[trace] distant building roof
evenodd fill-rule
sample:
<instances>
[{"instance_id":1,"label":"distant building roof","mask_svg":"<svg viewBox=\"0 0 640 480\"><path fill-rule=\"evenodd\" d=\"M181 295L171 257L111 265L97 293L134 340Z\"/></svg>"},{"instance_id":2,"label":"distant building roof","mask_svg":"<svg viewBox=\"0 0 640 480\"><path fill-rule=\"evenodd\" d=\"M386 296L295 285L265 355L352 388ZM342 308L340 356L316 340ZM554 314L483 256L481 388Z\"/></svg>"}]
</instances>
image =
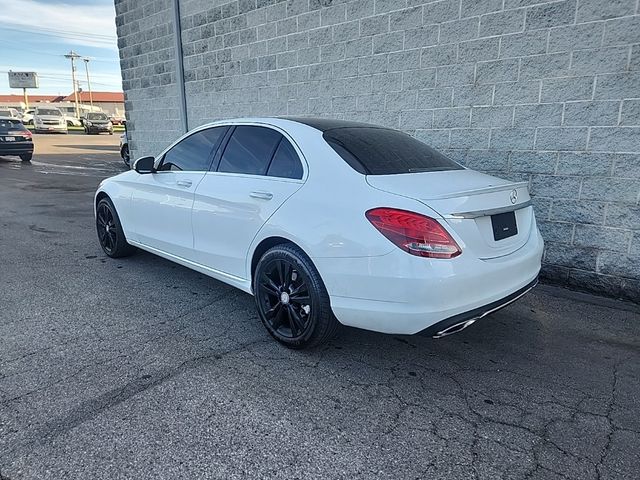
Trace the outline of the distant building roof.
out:
<instances>
[{"instance_id":1,"label":"distant building roof","mask_svg":"<svg viewBox=\"0 0 640 480\"><path fill-rule=\"evenodd\" d=\"M91 95L93 102L104 103L124 103L124 96L123 92L104 92L94 91ZM90 96L88 91L78 92L78 101L85 103L90 102ZM75 101L74 94L72 93L60 99L55 101Z\"/></svg>"},{"instance_id":2,"label":"distant building roof","mask_svg":"<svg viewBox=\"0 0 640 480\"><path fill-rule=\"evenodd\" d=\"M100 103L124 103L124 96L123 92L101 92L97 91L92 93L93 102ZM29 102L50 102L75 101L74 94L72 93L66 96L52 95L28 95ZM11 94L7 95L0 95L0 102L5 103L18 103L23 102L23 96L16 94ZM89 91L78 92L78 100L83 103L88 103L90 100Z\"/></svg>"}]
</instances>

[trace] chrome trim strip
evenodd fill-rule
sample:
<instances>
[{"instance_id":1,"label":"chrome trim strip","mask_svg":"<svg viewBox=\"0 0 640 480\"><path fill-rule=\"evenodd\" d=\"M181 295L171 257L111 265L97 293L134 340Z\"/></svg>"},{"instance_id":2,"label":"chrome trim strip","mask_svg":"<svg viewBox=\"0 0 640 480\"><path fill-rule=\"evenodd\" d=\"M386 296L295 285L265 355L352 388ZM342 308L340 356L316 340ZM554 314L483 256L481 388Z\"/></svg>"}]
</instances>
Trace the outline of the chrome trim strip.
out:
<instances>
[{"instance_id":1,"label":"chrome trim strip","mask_svg":"<svg viewBox=\"0 0 640 480\"><path fill-rule=\"evenodd\" d=\"M538 283L537 279L536 282L520 294L506 302L484 312L480 315L453 325L433 335L432 338L436 339L453 334L465 329L472 324L490 314L511 304L532 290Z\"/></svg>"},{"instance_id":2,"label":"chrome trim strip","mask_svg":"<svg viewBox=\"0 0 640 480\"><path fill-rule=\"evenodd\" d=\"M511 189L516 189L522 187L528 186L528 182L517 182L515 183L510 183L468 190L457 191L440 195L435 195L422 197L421 199L426 201L431 200L438 200L458 197L461 196L469 196L484 193L488 193L498 191L505 191Z\"/></svg>"},{"instance_id":3,"label":"chrome trim strip","mask_svg":"<svg viewBox=\"0 0 640 480\"><path fill-rule=\"evenodd\" d=\"M532 205L532 200L527 201L519 204L502 207L491 209L473 211L467 212L453 213L449 215L445 215L445 218L460 218L471 219L487 216L519 210L528 207Z\"/></svg>"}]
</instances>

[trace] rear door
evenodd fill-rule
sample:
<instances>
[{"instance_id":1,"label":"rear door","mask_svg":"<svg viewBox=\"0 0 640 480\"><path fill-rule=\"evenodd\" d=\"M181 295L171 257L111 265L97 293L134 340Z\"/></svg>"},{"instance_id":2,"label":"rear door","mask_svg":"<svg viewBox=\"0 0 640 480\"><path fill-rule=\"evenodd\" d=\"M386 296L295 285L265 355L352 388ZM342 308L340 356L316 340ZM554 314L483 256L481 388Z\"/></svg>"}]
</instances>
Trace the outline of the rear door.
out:
<instances>
[{"instance_id":1,"label":"rear door","mask_svg":"<svg viewBox=\"0 0 640 480\"><path fill-rule=\"evenodd\" d=\"M136 187L132 195L131 224L135 239L142 244L185 259L193 260L193 236L191 214L196 188L210 167L214 152L224 136L228 127L214 127L195 132L182 140L165 153L158 166L158 172L151 174L139 175Z\"/></svg>"},{"instance_id":2,"label":"rear door","mask_svg":"<svg viewBox=\"0 0 640 480\"><path fill-rule=\"evenodd\" d=\"M198 263L240 278L249 278L246 269L246 257L252 241L260 229L273 213L303 184L304 168L300 153L289 139L273 128L255 125L239 125L234 128L224 148L213 163L217 165L216 171L207 172L196 190L193 211L194 246Z\"/></svg>"}]
</instances>

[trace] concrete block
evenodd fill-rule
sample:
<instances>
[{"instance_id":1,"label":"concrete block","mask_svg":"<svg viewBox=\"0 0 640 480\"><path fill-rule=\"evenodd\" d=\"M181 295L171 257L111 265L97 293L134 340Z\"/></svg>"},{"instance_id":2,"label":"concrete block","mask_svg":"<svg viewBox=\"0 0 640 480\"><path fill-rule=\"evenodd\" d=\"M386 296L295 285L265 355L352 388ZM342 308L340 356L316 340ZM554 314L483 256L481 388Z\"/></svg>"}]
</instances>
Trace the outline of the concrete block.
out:
<instances>
[{"instance_id":1,"label":"concrete block","mask_svg":"<svg viewBox=\"0 0 640 480\"><path fill-rule=\"evenodd\" d=\"M423 110L414 110L412 111L404 111L400 112L400 128L409 130L420 129L428 129L432 128L433 120L433 111Z\"/></svg>"},{"instance_id":2,"label":"concrete block","mask_svg":"<svg viewBox=\"0 0 640 480\"><path fill-rule=\"evenodd\" d=\"M532 179L531 188L532 195L556 198L564 198L574 200L578 198L580 190L581 179L579 177L540 175L534 175Z\"/></svg>"},{"instance_id":3,"label":"concrete block","mask_svg":"<svg viewBox=\"0 0 640 480\"><path fill-rule=\"evenodd\" d=\"M620 105L620 101L602 101L596 102L589 101L585 102L568 102L565 104L564 117L564 124L568 126L613 126L617 125Z\"/></svg>"},{"instance_id":4,"label":"concrete block","mask_svg":"<svg viewBox=\"0 0 640 480\"><path fill-rule=\"evenodd\" d=\"M447 148L449 144L450 130L448 129L443 129L439 130L416 130L415 137L419 140L436 149L443 148Z\"/></svg>"},{"instance_id":5,"label":"concrete block","mask_svg":"<svg viewBox=\"0 0 640 480\"><path fill-rule=\"evenodd\" d=\"M499 37L492 37L464 42L458 43L458 60L461 62L475 62L479 61L497 59L499 47Z\"/></svg>"},{"instance_id":6,"label":"concrete block","mask_svg":"<svg viewBox=\"0 0 640 480\"><path fill-rule=\"evenodd\" d=\"M540 94L541 82L536 80L537 81L517 82L499 83L495 85L495 91L493 101L494 105L527 104L538 103Z\"/></svg>"},{"instance_id":7,"label":"concrete block","mask_svg":"<svg viewBox=\"0 0 640 480\"><path fill-rule=\"evenodd\" d=\"M535 129L531 128L495 128L491 130L491 148L510 151L515 150L532 150L534 142Z\"/></svg>"},{"instance_id":8,"label":"concrete block","mask_svg":"<svg viewBox=\"0 0 640 480\"><path fill-rule=\"evenodd\" d=\"M463 18L468 17L481 15L498 11L502 9L503 0L462 0L461 5L461 14Z\"/></svg>"},{"instance_id":9,"label":"concrete block","mask_svg":"<svg viewBox=\"0 0 640 480\"><path fill-rule=\"evenodd\" d=\"M470 84L474 83L474 64L463 64L457 65L441 66L437 68L437 75L436 86L453 86Z\"/></svg>"},{"instance_id":10,"label":"concrete block","mask_svg":"<svg viewBox=\"0 0 640 480\"><path fill-rule=\"evenodd\" d=\"M637 204L638 195L640 194L640 179L609 178L601 177L587 177L583 179L583 184L580 196L581 199L589 199L609 202Z\"/></svg>"},{"instance_id":11,"label":"concrete block","mask_svg":"<svg viewBox=\"0 0 640 480\"><path fill-rule=\"evenodd\" d=\"M493 89L494 89L493 85L459 85L461 86L456 86L453 95L453 106L488 106L492 104Z\"/></svg>"},{"instance_id":12,"label":"concrete block","mask_svg":"<svg viewBox=\"0 0 640 480\"><path fill-rule=\"evenodd\" d=\"M507 59L505 60L500 60L477 63L476 83L480 84L485 83L491 83L515 81L518 79L519 59Z\"/></svg>"},{"instance_id":13,"label":"concrete block","mask_svg":"<svg viewBox=\"0 0 640 480\"><path fill-rule=\"evenodd\" d=\"M620 121L620 125L629 126L636 126L640 125L640 98L635 100L623 100Z\"/></svg>"},{"instance_id":14,"label":"concrete block","mask_svg":"<svg viewBox=\"0 0 640 480\"><path fill-rule=\"evenodd\" d=\"M560 126L562 121L562 115L563 105L560 103L552 103L550 104L522 105L515 107L514 124L515 127L537 126Z\"/></svg>"},{"instance_id":15,"label":"concrete block","mask_svg":"<svg viewBox=\"0 0 640 480\"><path fill-rule=\"evenodd\" d=\"M456 128L469 127L470 115L470 108L466 107L462 107L458 108L447 108L434 110L433 115L433 128Z\"/></svg>"},{"instance_id":16,"label":"concrete block","mask_svg":"<svg viewBox=\"0 0 640 480\"><path fill-rule=\"evenodd\" d=\"M457 46L453 44L437 46L423 48L421 52L421 67L430 67L455 64L457 56Z\"/></svg>"},{"instance_id":17,"label":"concrete block","mask_svg":"<svg viewBox=\"0 0 640 480\"><path fill-rule=\"evenodd\" d=\"M560 152L557 168L557 174L573 175L596 176L611 176L614 155L603 153L588 153Z\"/></svg>"},{"instance_id":18,"label":"concrete block","mask_svg":"<svg viewBox=\"0 0 640 480\"><path fill-rule=\"evenodd\" d=\"M530 56L522 59L520 67L520 80L524 80L548 78L566 76L569 72L571 56L568 52L561 53Z\"/></svg>"},{"instance_id":19,"label":"concrete block","mask_svg":"<svg viewBox=\"0 0 640 480\"><path fill-rule=\"evenodd\" d=\"M436 88L421 90L418 93L417 101L418 108L423 109L439 108L452 106L453 87L445 87L441 88Z\"/></svg>"},{"instance_id":20,"label":"concrete block","mask_svg":"<svg viewBox=\"0 0 640 480\"><path fill-rule=\"evenodd\" d=\"M404 31L405 35L404 48L407 49L419 48L434 45L436 45L438 41L439 30L437 25L429 25L422 27Z\"/></svg>"},{"instance_id":21,"label":"concrete block","mask_svg":"<svg viewBox=\"0 0 640 480\"><path fill-rule=\"evenodd\" d=\"M409 70L401 73L402 81L398 84L404 90L420 90L435 87L436 79L436 69L419 69L415 70Z\"/></svg>"},{"instance_id":22,"label":"concrete block","mask_svg":"<svg viewBox=\"0 0 640 480\"><path fill-rule=\"evenodd\" d=\"M580 0L577 7L576 19L577 23L588 22L598 20L604 20L612 18L621 17L634 14L636 9L636 0L612 0L608 1L596 0Z\"/></svg>"},{"instance_id":23,"label":"concrete block","mask_svg":"<svg viewBox=\"0 0 640 480\"><path fill-rule=\"evenodd\" d=\"M614 169L613 176L620 178L640 178L640 155L636 154L616 154L612 155L614 162Z\"/></svg>"},{"instance_id":24,"label":"concrete block","mask_svg":"<svg viewBox=\"0 0 640 480\"><path fill-rule=\"evenodd\" d=\"M457 43L461 41L475 39L478 35L478 31L479 17L473 17L440 24L440 32L439 43Z\"/></svg>"},{"instance_id":25,"label":"concrete block","mask_svg":"<svg viewBox=\"0 0 640 480\"><path fill-rule=\"evenodd\" d=\"M510 153L510 170L513 172L543 174L551 174L555 173L558 154L554 152L539 152L515 151Z\"/></svg>"},{"instance_id":26,"label":"concrete block","mask_svg":"<svg viewBox=\"0 0 640 480\"><path fill-rule=\"evenodd\" d=\"M627 70L627 65L629 53L629 49L626 45L625 47L615 47L598 49L578 50L573 52L571 70L571 75L588 75L600 73L609 73L622 72Z\"/></svg>"},{"instance_id":27,"label":"concrete block","mask_svg":"<svg viewBox=\"0 0 640 480\"><path fill-rule=\"evenodd\" d=\"M523 31L525 22L525 10L506 10L506 11L489 14L481 16L479 28L479 36L481 37L501 35Z\"/></svg>"},{"instance_id":28,"label":"concrete block","mask_svg":"<svg viewBox=\"0 0 640 480\"><path fill-rule=\"evenodd\" d=\"M389 71L402 71L420 68L420 59L421 53L420 49L415 49L411 50L406 50L402 52L393 52L388 55L388 65ZM435 72L435 69L431 69Z\"/></svg>"},{"instance_id":29,"label":"concrete block","mask_svg":"<svg viewBox=\"0 0 640 480\"><path fill-rule=\"evenodd\" d=\"M586 77L572 77L556 79L545 79L542 81L541 102L546 103L559 102L577 100L588 100L592 98L594 77L588 76Z\"/></svg>"},{"instance_id":30,"label":"concrete block","mask_svg":"<svg viewBox=\"0 0 640 480\"><path fill-rule=\"evenodd\" d=\"M552 28L549 33L548 48L548 53L570 51L579 48L596 48L600 46L602 39L604 23L600 22L589 23Z\"/></svg>"},{"instance_id":31,"label":"concrete block","mask_svg":"<svg viewBox=\"0 0 640 480\"><path fill-rule=\"evenodd\" d=\"M584 127L541 127L537 129L536 144L536 149L545 150L569 150L574 151L585 150L587 145L588 128Z\"/></svg>"},{"instance_id":32,"label":"concrete block","mask_svg":"<svg viewBox=\"0 0 640 480\"><path fill-rule=\"evenodd\" d=\"M550 209L550 219L556 221L571 222L581 224L594 224L601 225L604 223L606 203L587 200L577 200L563 199L561 200L553 200Z\"/></svg>"},{"instance_id":33,"label":"concrete block","mask_svg":"<svg viewBox=\"0 0 640 480\"><path fill-rule=\"evenodd\" d=\"M404 37L404 32L394 32L391 33L373 36L373 54L393 52L399 51L403 49Z\"/></svg>"},{"instance_id":34,"label":"concrete block","mask_svg":"<svg viewBox=\"0 0 640 480\"><path fill-rule=\"evenodd\" d=\"M631 232L607 227L591 225L580 225L576 225L574 237L574 244L580 246L597 248L607 250L614 250L620 252L626 252L630 243L631 237Z\"/></svg>"},{"instance_id":35,"label":"concrete block","mask_svg":"<svg viewBox=\"0 0 640 480\"><path fill-rule=\"evenodd\" d=\"M574 23L577 0L566 0L538 5L527 9L525 26L526 30L543 29L565 25Z\"/></svg>"},{"instance_id":36,"label":"concrete block","mask_svg":"<svg viewBox=\"0 0 640 480\"><path fill-rule=\"evenodd\" d=\"M531 55L542 54L546 52L548 31L528 31L528 32L505 35L501 38L500 58L515 57L519 57Z\"/></svg>"},{"instance_id":37,"label":"concrete block","mask_svg":"<svg viewBox=\"0 0 640 480\"><path fill-rule=\"evenodd\" d=\"M389 16L389 26L391 31L404 31L417 28L422 26L422 7L413 7L391 12Z\"/></svg>"},{"instance_id":38,"label":"concrete block","mask_svg":"<svg viewBox=\"0 0 640 480\"><path fill-rule=\"evenodd\" d=\"M459 18L459 14L460 4L459 0L441 0L424 5L423 10L423 21L424 25L441 23Z\"/></svg>"},{"instance_id":39,"label":"concrete block","mask_svg":"<svg viewBox=\"0 0 640 480\"><path fill-rule=\"evenodd\" d=\"M640 127L592 127L589 143L589 150L597 151L620 152L632 153L637 151L640 144Z\"/></svg>"},{"instance_id":40,"label":"concrete block","mask_svg":"<svg viewBox=\"0 0 640 480\"><path fill-rule=\"evenodd\" d=\"M509 107L500 106L498 107L473 107L471 119L471 127L511 127L513 122L513 117L514 107L509 106Z\"/></svg>"},{"instance_id":41,"label":"concrete block","mask_svg":"<svg viewBox=\"0 0 640 480\"><path fill-rule=\"evenodd\" d=\"M450 148L463 149L485 149L489 148L490 129L451 129Z\"/></svg>"},{"instance_id":42,"label":"concrete block","mask_svg":"<svg viewBox=\"0 0 640 480\"><path fill-rule=\"evenodd\" d=\"M594 100L616 99L637 98L640 94L640 72L630 72L626 73L610 74L598 75L597 77L594 96Z\"/></svg>"}]
</instances>

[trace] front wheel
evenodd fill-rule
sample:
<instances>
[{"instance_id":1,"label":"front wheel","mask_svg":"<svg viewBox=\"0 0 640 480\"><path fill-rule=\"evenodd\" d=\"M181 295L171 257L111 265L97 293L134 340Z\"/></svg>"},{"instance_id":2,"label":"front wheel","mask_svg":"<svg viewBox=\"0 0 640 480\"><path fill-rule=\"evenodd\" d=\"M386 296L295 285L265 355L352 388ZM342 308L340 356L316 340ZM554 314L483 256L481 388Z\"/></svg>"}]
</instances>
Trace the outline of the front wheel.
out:
<instances>
[{"instance_id":1,"label":"front wheel","mask_svg":"<svg viewBox=\"0 0 640 480\"><path fill-rule=\"evenodd\" d=\"M98 203L96 210L96 227L99 241L103 250L109 257L118 258L128 256L135 252L136 248L128 244L117 213L113 204L108 198L103 198Z\"/></svg>"},{"instance_id":2,"label":"front wheel","mask_svg":"<svg viewBox=\"0 0 640 480\"><path fill-rule=\"evenodd\" d=\"M278 245L267 251L262 257L257 265L254 277L254 292L259 316L270 334L281 343L288 347L297 349L316 346L329 340L335 335L339 324L331 309L328 293L318 272L311 261L303 251L294 245Z\"/></svg>"}]
</instances>

